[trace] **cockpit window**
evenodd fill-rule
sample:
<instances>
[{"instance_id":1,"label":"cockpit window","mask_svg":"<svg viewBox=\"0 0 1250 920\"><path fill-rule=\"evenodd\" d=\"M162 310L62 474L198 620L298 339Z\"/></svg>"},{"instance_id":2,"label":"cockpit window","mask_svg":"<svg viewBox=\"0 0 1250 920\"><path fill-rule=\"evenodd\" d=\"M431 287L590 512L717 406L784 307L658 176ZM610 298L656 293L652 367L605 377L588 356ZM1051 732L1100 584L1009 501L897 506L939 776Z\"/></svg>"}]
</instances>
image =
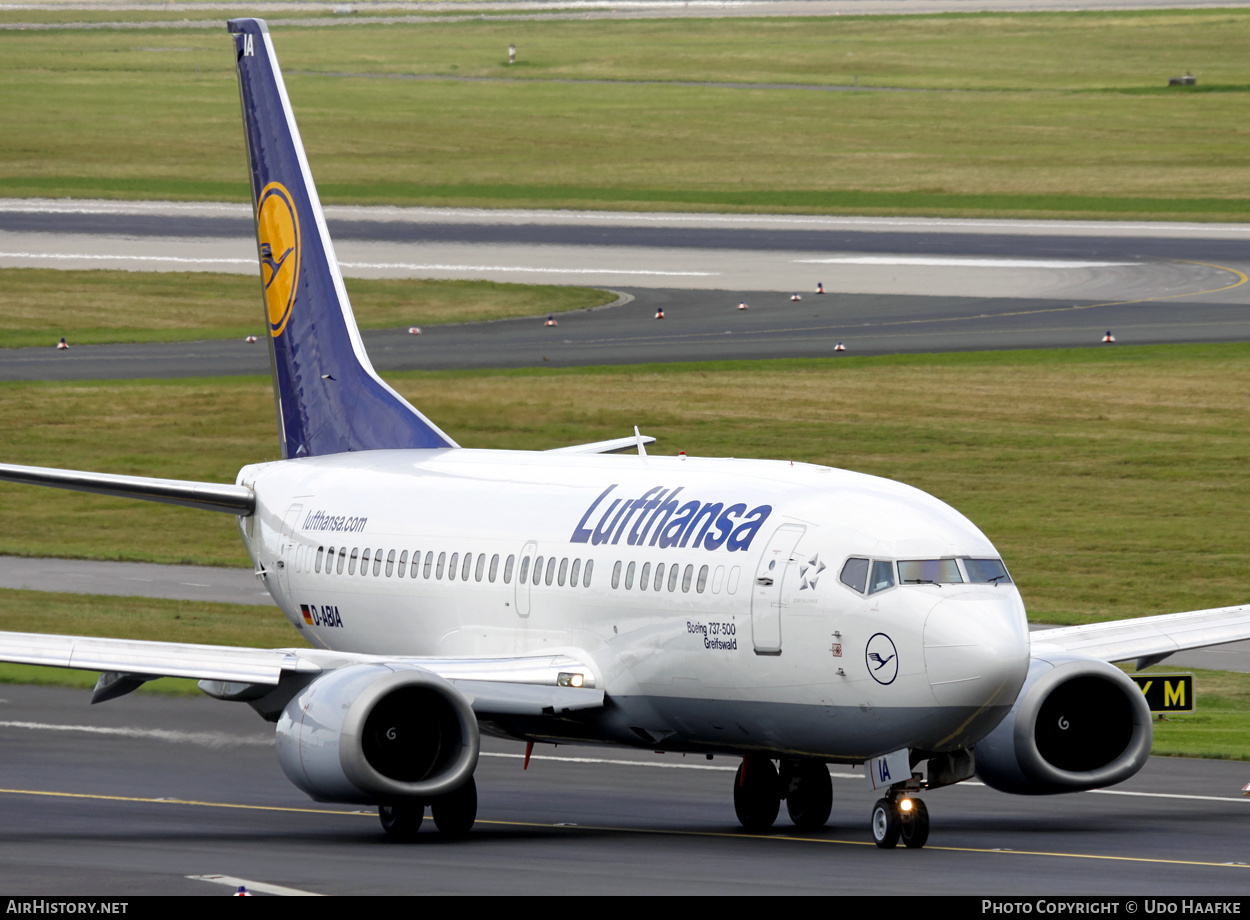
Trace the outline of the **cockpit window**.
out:
<instances>
[{"instance_id":1,"label":"cockpit window","mask_svg":"<svg viewBox=\"0 0 1250 920\"><path fill-rule=\"evenodd\" d=\"M955 558L947 559L903 560L898 561L900 583L905 584L933 584L962 583L963 579Z\"/></svg>"},{"instance_id":2,"label":"cockpit window","mask_svg":"<svg viewBox=\"0 0 1250 920\"><path fill-rule=\"evenodd\" d=\"M892 562L888 561L874 560L872 564L871 577L869 585L869 595L885 590L894 586L894 572Z\"/></svg>"},{"instance_id":3,"label":"cockpit window","mask_svg":"<svg viewBox=\"0 0 1250 920\"><path fill-rule=\"evenodd\" d=\"M984 559L977 559L965 557L963 560L964 568L967 573L969 582L978 583L1010 584L1012 581L1001 559L992 558Z\"/></svg>"},{"instance_id":4,"label":"cockpit window","mask_svg":"<svg viewBox=\"0 0 1250 920\"><path fill-rule=\"evenodd\" d=\"M861 558L851 558L845 563L840 575L840 581L860 594L864 593L869 571L869 560Z\"/></svg>"}]
</instances>

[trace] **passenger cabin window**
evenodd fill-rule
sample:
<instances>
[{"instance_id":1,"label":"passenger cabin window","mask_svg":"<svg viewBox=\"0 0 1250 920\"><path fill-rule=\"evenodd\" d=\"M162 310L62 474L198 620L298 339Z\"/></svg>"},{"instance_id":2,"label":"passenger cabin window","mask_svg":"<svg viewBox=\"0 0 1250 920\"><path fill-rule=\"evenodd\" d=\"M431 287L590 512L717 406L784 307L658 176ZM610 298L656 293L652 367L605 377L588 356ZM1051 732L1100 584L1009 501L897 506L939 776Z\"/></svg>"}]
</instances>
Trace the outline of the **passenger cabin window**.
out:
<instances>
[{"instance_id":1,"label":"passenger cabin window","mask_svg":"<svg viewBox=\"0 0 1250 920\"><path fill-rule=\"evenodd\" d=\"M358 548L353 548L349 559L348 570L348 575L353 575L355 574L359 551Z\"/></svg>"},{"instance_id":2,"label":"passenger cabin window","mask_svg":"<svg viewBox=\"0 0 1250 920\"><path fill-rule=\"evenodd\" d=\"M624 588L628 590L632 589L634 581L636 562L630 562L626 568ZM644 573L647 571L647 567L644 566Z\"/></svg>"},{"instance_id":3,"label":"passenger cabin window","mask_svg":"<svg viewBox=\"0 0 1250 920\"><path fill-rule=\"evenodd\" d=\"M707 585L709 570L709 566L705 565L700 568L700 569L696 586L697 593L704 593Z\"/></svg>"},{"instance_id":4,"label":"passenger cabin window","mask_svg":"<svg viewBox=\"0 0 1250 920\"><path fill-rule=\"evenodd\" d=\"M548 558L547 567L545 577L545 585L550 586L553 582L556 563L556 558L553 556Z\"/></svg>"},{"instance_id":5,"label":"passenger cabin window","mask_svg":"<svg viewBox=\"0 0 1250 920\"><path fill-rule=\"evenodd\" d=\"M648 589L651 572L651 563L648 562L643 564L639 579L639 589L644 591ZM631 563L631 574L632 572L633 563ZM627 582L626 588L631 587Z\"/></svg>"},{"instance_id":6,"label":"passenger cabin window","mask_svg":"<svg viewBox=\"0 0 1250 920\"><path fill-rule=\"evenodd\" d=\"M500 558L498 554L494 554L491 560L488 573L488 580L490 583L494 583L497 575L499 562Z\"/></svg>"},{"instance_id":7,"label":"passenger cabin window","mask_svg":"<svg viewBox=\"0 0 1250 920\"><path fill-rule=\"evenodd\" d=\"M383 548L379 548L375 551L374 558L373 575L376 577L380 576L382 568L383 556ZM393 559L393 551L392 553L392 561Z\"/></svg>"},{"instance_id":8,"label":"passenger cabin window","mask_svg":"<svg viewBox=\"0 0 1250 920\"><path fill-rule=\"evenodd\" d=\"M315 563L315 572L319 574L322 570L323 559L325 551L325 546L319 546L317 551ZM331 548L331 556L333 552Z\"/></svg>"},{"instance_id":9,"label":"passenger cabin window","mask_svg":"<svg viewBox=\"0 0 1250 920\"><path fill-rule=\"evenodd\" d=\"M473 559L472 553L465 553L463 561L463 566L461 572L461 580L465 582L469 580Z\"/></svg>"},{"instance_id":10,"label":"passenger cabin window","mask_svg":"<svg viewBox=\"0 0 1250 920\"><path fill-rule=\"evenodd\" d=\"M622 566L622 562L618 560L614 565L611 581L612 588L617 589L620 584L620 578Z\"/></svg>"},{"instance_id":11,"label":"passenger cabin window","mask_svg":"<svg viewBox=\"0 0 1250 920\"><path fill-rule=\"evenodd\" d=\"M398 562L397 572L398 578L404 578L408 564L409 552L405 549L400 555ZM413 577L415 577L415 567L414 565L413 573Z\"/></svg>"},{"instance_id":12,"label":"passenger cabin window","mask_svg":"<svg viewBox=\"0 0 1250 920\"><path fill-rule=\"evenodd\" d=\"M570 573L570 585L573 587L577 587L579 578L579 572L581 564L580 558L574 559Z\"/></svg>"},{"instance_id":13,"label":"passenger cabin window","mask_svg":"<svg viewBox=\"0 0 1250 920\"><path fill-rule=\"evenodd\" d=\"M509 584L511 580L515 556L509 555L505 564L503 580L505 584Z\"/></svg>"},{"instance_id":14,"label":"passenger cabin window","mask_svg":"<svg viewBox=\"0 0 1250 920\"><path fill-rule=\"evenodd\" d=\"M426 553L423 570L423 577L428 580L431 576L432 565L434 556L432 550Z\"/></svg>"},{"instance_id":15,"label":"passenger cabin window","mask_svg":"<svg viewBox=\"0 0 1250 920\"><path fill-rule=\"evenodd\" d=\"M590 587L593 570L593 560L588 559L585 564L583 572L583 577L582 581L583 587Z\"/></svg>"}]
</instances>

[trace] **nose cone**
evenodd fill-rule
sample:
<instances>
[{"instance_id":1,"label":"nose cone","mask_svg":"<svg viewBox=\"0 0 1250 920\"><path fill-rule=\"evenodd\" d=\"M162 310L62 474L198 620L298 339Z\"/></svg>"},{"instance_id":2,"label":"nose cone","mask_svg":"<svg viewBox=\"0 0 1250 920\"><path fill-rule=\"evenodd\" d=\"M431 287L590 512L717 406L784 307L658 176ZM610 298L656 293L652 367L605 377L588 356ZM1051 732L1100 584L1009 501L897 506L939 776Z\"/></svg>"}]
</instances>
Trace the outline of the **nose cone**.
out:
<instances>
[{"instance_id":1,"label":"nose cone","mask_svg":"<svg viewBox=\"0 0 1250 920\"><path fill-rule=\"evenodd\" d=\"M1015 701L1028 671L1030 648L1026 617L1018 592L1012 588L979 587L941 601L929 612L924 629L924 650L927 673L935 698L940 706L967 711L961 734L976 735L971 740L992 729Z\"/></svg>"}]
</instances>

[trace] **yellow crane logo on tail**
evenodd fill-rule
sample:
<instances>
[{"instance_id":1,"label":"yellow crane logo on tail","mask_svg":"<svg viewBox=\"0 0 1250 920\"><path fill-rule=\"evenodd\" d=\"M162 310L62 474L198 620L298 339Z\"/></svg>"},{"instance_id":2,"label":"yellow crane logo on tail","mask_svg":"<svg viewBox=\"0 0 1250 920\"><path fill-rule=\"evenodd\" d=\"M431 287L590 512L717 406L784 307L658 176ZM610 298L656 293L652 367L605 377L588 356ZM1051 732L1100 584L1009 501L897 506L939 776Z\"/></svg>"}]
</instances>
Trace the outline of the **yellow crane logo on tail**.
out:
<instances>
[{"instance_id":1,"label":"yellow crane logo on tail","mask_svg":"<svg viewBox=\"0 0 1250 920\"><path fill-rule=\"evenodd\" d=\"M265 187L260 196L257 212L257 230L266 303L271 335L276 338L282 333L289 318L298 285L301 249L298 220L293 200L287 189L281 183L273 182Z\"/></svg>"}]
</instances>

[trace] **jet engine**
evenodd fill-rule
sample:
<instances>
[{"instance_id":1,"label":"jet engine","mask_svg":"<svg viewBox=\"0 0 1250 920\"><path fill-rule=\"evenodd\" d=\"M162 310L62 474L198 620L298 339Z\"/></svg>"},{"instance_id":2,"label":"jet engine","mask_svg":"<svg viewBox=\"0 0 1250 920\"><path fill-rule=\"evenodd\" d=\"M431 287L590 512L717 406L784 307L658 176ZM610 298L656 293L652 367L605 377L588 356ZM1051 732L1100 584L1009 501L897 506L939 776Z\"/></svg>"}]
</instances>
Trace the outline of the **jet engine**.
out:
<instances>
[{"instance_id":1,"label":"jet engine","mask_svg":"<svg viewBox=\"0 0 1250 920\"><path fill-rule=\"evenodd\" d=\"M977 775L990 787L1015 794L1049 794L1080 791L1112 785L1131 777L1145 764L1150 752L1153 735L1151 714L1142 692L1120 669L1099 660L1071 659L1033 660L1023 687L1010 713L975 749Z\"/></svg>"},{"instance_id":2,"label":"jet engine","mask_svg":"<svg viewBox=\"0 0 1250 920\"><path fill-rule=\"evenodd\" d=\"M361 664L344 667L318 678L293 697L281 714L276 730L278 759L287 778L317 801L370 804L432 798L459 788L472 776L480 753L479 725L466 697L443 678L420 668L378 664Z\"/></svg>"}]
</instances>

